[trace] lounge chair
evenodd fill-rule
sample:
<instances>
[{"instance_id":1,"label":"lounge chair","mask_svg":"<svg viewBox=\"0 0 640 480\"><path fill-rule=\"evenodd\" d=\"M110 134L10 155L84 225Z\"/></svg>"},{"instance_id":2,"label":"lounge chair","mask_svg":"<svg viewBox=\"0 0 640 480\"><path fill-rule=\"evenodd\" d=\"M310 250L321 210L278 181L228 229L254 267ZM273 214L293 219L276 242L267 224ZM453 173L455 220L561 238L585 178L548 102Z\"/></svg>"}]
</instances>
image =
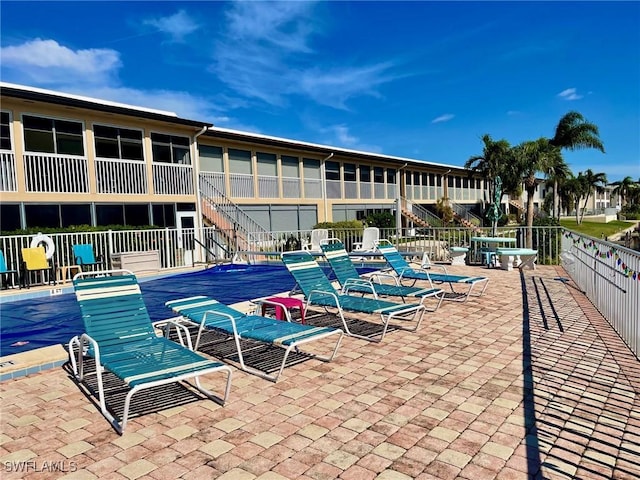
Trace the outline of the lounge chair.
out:
<instances>
[{"instance_id":1,"label":"lounge chair","mask_svg":"<svg viewBox=\"0 0 640 480\"><path fill-rule=\"evenodd\" d=\"M302 249L305 250L317 253L321 253L321 242L329 238L329 233L328 229L315 229L312 230L309 243L302 246Z\"/></svg>"},{"instance_id":2,"label":"lounge chair","mask_svg":"<svg viewBox=\"0 0 640 480\"><path fill-rule=\"evenodd\" d=\"M414 322L416 326L405 330L416 331L419 327L426 308L421 304L401 304L373 298L343 294L335 289L318 264L310 254L304 251L282 252L282 260L304 294L307 304L307 309L311 306L315 305L323 307L327 312L330 307L336 308L345 332L349 335L371 341L382 341L387 331L390 321L395 319ZM379 339L374 339L369 336L356 334L350 330L344 316L344 311L380 315L383 327Z\"/></svg>"},{"instance_id":3,"label":"lounge chair","mask_svg":"<svg viewBox=\"0 0 640 480\"><path fill-rule=\"evenodd\" d=\"M445 300L464 302L471 296L481 296L487 288L489 278L485 277L457 275L448 274L444 268L444 273L435 273L424 267L414 268L408 263L391 243L387 241L383 241L378 244L378 250L384 257L390 268L398 277L400 282L409 281L413 285L419 280L428 281L430 285L448 283L451 292L445 292ZM458 292L454 289L453 284L466 286L467 290L463 292ZM478 293L472 292L474 287L479 284L483 284L482 290ZM433 266L427 265L425 266L433 268Z\"/></svg>"},{"instance_id":4,"label":"lounge chair","mask_svg":"<svg viewBox=\"0 0 640 480\"><path fill-rule=\"evenodd\" d=\"M403 298L403 303L406 297L420 298L423 305L426 298L434 297L437 301L436 307L429 311L435 311L440 305L445 294L440 288L425 288L400 285L396 276L382 273L373 274L371 278L378 281L377 283L371 280L360 277L341 241L334 238L321 243L322 250L336 278L342 287L341 293L346 294L353 292L365 294L372 294L376 299L378 295L387 296L397 296ZM389 278L394 282L393 286L379 282L383 278Z\"/></svg>"},{"instance_id":5,"label":"lounge chair","mask_svg":"<svg viewBox=\"0 0 640 480\"><path fill-rule=\"evenodd\" d=\"M167 338L157 336L150 319L136 278L131 272L123 270L78 273L73 281L86 332L69 340L69 353L74 374L80 385L85 379L85 354L95 359L98 393L101 412L107 418L118 433L122 434L126 428L131 400L134 394L141 390L193 379L195 383L194 387L209 398L221 404L225 403L229 395L232 371L229 366L211 360ZM125 398L121 423L106 405L103 370L110 372L123 381L130 389ZM200 385L199 376L215 372L224 372L228 375L223 397L218 397ZM187 329L174 322L167 322L167 332L172 325L179 329ZM91 388L87 385L89 392L94 394Z\"/></svg>"},{"instance_id":6,"label":"lounge chair","mask_svg":"<svg viewBox=\"0 0 640 480\"><path fill-rule=\"evenodd\" d=\"M275 382L282 375L288 356L292 349L297 349L301 345L335 335L339 336L331 354L327 356L314 355L314 358L325 361L331 361L336 354L344 333L338 329L305 325L290 321L289 312L285 309L286 321L271 318L258 315L248 315L208 297L203 295L166 302L166 306L182 316L184 320L199 327L195 347L197 351L199 346L202 333L206 330L214 330L226 334L234 339L241 369ZM268 375L259 370L249 367L245 363L241 343L241 339L247 339L284 348L284 357L280 366L275 375ZM263 299L262 304L270 302Z\"/></svg>"},{"instance_id":7,"label":"lounge chair","mask_svg":"<svg viewBox=\"0 0 640 480\"><path fill-rule=\"evenodd\" d=\"M55 276L55 269L53 260L47 259L44 247L38 246L39 247L27 248L21 248L22 260L22 268L21 277L23 286L30 288L31 274L35 272L41 272L43 277L42 283L45 283L44 276L46 271L48 277L48 282L49 284L53 283L55 285L56 281Z\"/></svg>"},{"instance_id":8,"label":"lounge chair","mask_svg":"<svg viewBox=\"0 0 640 480\"><path fill-rule=\"evenodd\" d=\"M12 284L14 287L20 283L20 278L18 270L13 270L8 268L4 255L4 253L0 250L0 275L2 279L2 288L8 288L9 280L12 279Z\"/></svg>"},{"instance_id":9,"label":"lounge chair","mask_svg":"<svg viewBox=\"0 0 640 480\"><path fill-rule=\"evenodd\" d=\"M81 267L84 272L87 266L91 270L99 268L105 269L105 263L102 256L95 257L93 247L91 244L76 244L72 246L75 264Z\"/></svg>"}]
</instances>

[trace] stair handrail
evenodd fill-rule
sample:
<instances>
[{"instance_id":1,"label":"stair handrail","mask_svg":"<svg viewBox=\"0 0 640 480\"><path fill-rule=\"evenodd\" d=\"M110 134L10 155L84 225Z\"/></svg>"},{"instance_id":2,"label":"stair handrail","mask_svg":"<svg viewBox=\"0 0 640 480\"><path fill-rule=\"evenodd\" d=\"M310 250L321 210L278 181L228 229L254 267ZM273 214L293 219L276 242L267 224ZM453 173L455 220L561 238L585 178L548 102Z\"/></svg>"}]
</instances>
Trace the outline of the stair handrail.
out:
<instances>
[{"instance_id":1,"label":"stair handrail","mask_svg":"<svg viewBox=\"0 0 640 480\"><path fill-rule=\"evenodd\" d=\"M422 206L411 201L403 198L404 204L408 207L408 210L415 214L419 218L426 222L428 224L433 227L441 227L445 225L441 219L431 212Z\"/></svg>"},{"instance_id":2,"label":"stair handrail","mask_svg":"<svg viewBox=\"0 0 640 480\"><path fill-rule=\"evenodd\" d=\"M457 203L450 201L449 203L451 207L458 216L466 220L470 223L477 227L482 227L483 223L481 218L477 216L472 213L467 209L461 205Z\"/></svg>"},{"instance_id":3,"label":"stair handrail","mask_svg":"<svg viewBox=\"0 0 640 480\"><path fill-rule=\"evenodd\" d=\"M258 242L255 237L269 238L273 241L277 240L272 233L254 220L243 210L207 179L202 176L199 179L201 197L206 201L232 225L235 231L239 232L246 238L248 250L256 250L258 246ZM237 241L235 247L238 251Z\"/></svg>"}]
</instances>

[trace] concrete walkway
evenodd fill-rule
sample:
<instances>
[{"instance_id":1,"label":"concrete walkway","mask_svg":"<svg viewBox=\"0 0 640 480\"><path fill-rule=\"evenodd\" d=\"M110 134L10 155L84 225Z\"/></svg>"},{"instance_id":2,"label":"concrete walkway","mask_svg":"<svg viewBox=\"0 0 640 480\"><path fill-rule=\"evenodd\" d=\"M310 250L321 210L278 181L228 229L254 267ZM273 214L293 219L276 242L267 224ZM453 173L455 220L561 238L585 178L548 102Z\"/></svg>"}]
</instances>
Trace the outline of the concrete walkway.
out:
<instances>
[{"instance_id":1,"label":"concrete walkway","mask_svg":"<svg viewBox=\"0 0 640 480\"><path fill-rule=\"evenodd\" d=\"M132 419L124 436L118 436L62 367L0 383L1 414L0 461L2 479L90 478L111 479L282 479L501 479L554 478L637 479L640 475L640 364L587 299L570 284L557 279L567 274L553 266L525 272L456 267L451 272L490 276L490 283L484 296L465 303L445 302L437 312L428 314L419 332L391 331L380 345L346 337L334 362L307 361L286 369L282 379L275 384L235 369L230 401L224 407L172 390L168 398L156 397L154 402L172 405ZM212 375L204 384L220 389L219 379Z\"/></svg>"}]
</instances>

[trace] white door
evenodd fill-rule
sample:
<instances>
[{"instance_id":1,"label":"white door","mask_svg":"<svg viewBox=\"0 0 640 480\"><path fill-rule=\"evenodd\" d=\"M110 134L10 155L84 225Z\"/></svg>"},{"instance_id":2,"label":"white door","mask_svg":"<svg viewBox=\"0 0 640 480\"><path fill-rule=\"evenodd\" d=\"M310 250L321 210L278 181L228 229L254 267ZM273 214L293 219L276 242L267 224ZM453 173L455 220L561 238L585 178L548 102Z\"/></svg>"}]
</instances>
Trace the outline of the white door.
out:
<instances>
[{"instance_id":1,"label":"white door","mask_svg":"<svg viewBox=\"0 0 640 480\"><path fill-rule=\"evenodd\" d=\"M195 241L195 234L196 212L177 212L177 248L182 254L182 266L191 266L193 263L195 250L196 246Z\"/></svg>"}]
</instances>

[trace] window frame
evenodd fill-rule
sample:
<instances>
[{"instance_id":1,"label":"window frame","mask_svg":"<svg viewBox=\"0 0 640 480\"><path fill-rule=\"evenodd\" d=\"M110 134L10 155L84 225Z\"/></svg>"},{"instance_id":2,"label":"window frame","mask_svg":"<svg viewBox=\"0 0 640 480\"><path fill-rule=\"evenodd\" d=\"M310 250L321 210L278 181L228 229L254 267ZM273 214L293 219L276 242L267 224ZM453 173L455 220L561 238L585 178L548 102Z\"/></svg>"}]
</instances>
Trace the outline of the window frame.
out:
<instances>
[{"instance_id":1,"label":"window frame","mask_svg":"<svg viewBox=\"0 0 640 480\"><path fill-rule=\"evenodd\" d=\"M65 118L56 117L25 112L21 114L22 135L25 152L40 155L44 154L87 158L86 157L85 123L81 120L73 120ZM51 141L52 151L44 150L33 150L29 149L27 132L45 132L50 135ZM72 136L79 137L82 153L60 153L60 145L66 139L72 138ZM51 122L51 128L47 130L26 127L26 118L32 118ZM80 134L64 131L63 128L56 129L56 123L60 123L60 127L65 126L62 124L76 124L80 129Z\"/></svg>"},{"instance_id":2,"label":"window frame","mask_svg":"<svg viewBox=\"0 0 640 480\"><path fill-rule=\"evenodd\" d=\"M13 151L13 147L14 143L13 140L12 121L13 119L12 112L7 110L0 110L0 150L7 151ZM5 114L7 117L7 123L5 124L3 123L2 118ZM6 136L2 134L3 127L6 127L7 132ZM3 148L2 145L5 141L8 142L8 148Z\"/></svg>"},{"instance_id":3,"label":"window frame","mask_svg":"<svg viewBox=\"0 0 640 480\"><path fill-rule=\"evenodd\" d=\"M157 132L151 132L149 136L151 143L151 148L152 162L160 164L181 165L187 165L192 166L193 162L191 148L192 142L189 136ZM170 161L157 160L156 157L157 148L161 148L168 149L170 156ZM185 149L188 156L188 162L180 161L175 160L180 156L176 155L178 149ZM186 139L186 146L173 140ZM158 136L164 137L168 137L168 141L159 141Z\"/></svg>"},{"instance_id":4,"label":"window frame","mask_svg":"<svg viewBox=\"0 0 640 480\"><path fill-rule=\"evenodd\" d=\"M112 125L97 123L93 123L92 128L94 140L94 150L97 159L122 160L144 162L145 158L144 132L142 129L128 128ZM117 145L118 153L118 157L107 157L103 156L98 153L98 146L97 142L98 138L108 139L108 137L99 137L96 133L96 127L116 130L116 138L114 139ZM136 132L140 134L139 142L141 158L123 158L123 144L121 132L123 131ZM125 143L134 143L133 139L126 139Z\"/></svg>"}]
</instances>

